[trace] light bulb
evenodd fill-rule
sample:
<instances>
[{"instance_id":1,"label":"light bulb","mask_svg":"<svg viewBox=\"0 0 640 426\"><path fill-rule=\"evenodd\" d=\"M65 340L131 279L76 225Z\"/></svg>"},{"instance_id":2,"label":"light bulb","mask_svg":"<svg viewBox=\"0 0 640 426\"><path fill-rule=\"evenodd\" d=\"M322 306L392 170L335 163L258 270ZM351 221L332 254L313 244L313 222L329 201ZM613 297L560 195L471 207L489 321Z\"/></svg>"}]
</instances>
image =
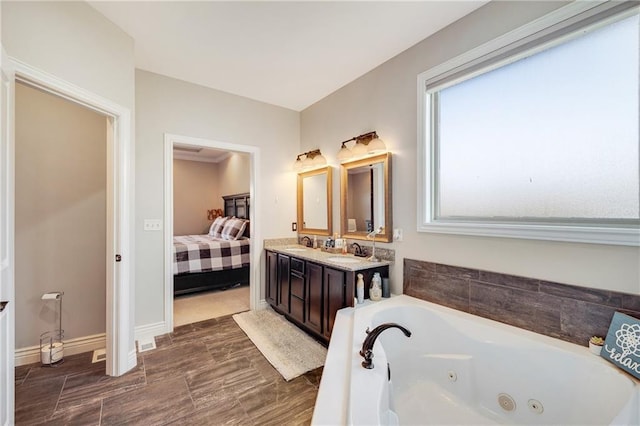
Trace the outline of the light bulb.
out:
<instances>
[{"instance_id":1,"label":"light bulb","mask_svg":"<svg viewBox=\"0 0 640 426\"><path fill-rule=\"evenodd\" d=\"M351 149L351 151L354 157L358 156L362 156L367 154L367 146L362 143L356 142L355 146Z\"/></svg>"},{"instance_id":2,"label":"light bulb","mask_svg":"<svg viewBox=\"0 0 640 426\"><path fill-rule=\"evenodd\" d=\"M337 159L341 162L351 159L353 155L350 149L348 148L343 144L337 155Z\"/></svg>"},{"instance_id":3,"label":"light bulb","mask_svg":"<svg viewBox=\"0 0 640 426\"><path fill-rule=\"evenodd\" d=\"M367 146L367 150L369 154L374 154L386 151L386 146L383 141L379 138L375 137L377 138L372 139Z\"/></svg>"}]
</instances>

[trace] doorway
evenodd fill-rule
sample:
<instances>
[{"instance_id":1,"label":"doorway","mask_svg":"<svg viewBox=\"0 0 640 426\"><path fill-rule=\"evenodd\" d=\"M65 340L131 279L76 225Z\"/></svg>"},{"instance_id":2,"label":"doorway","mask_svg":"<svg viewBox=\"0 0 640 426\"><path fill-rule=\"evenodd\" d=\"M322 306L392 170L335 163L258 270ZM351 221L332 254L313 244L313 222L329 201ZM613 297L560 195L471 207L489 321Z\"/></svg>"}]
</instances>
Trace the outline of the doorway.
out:
<instances>
[{"instance_id":1,"label":"doorway","mask_svg":"<svg viewBox=\"0 0 640 426\"><path fill-rule=\"evenodd\" d=\"M165 203L165 318L166 333L173 331L174 325L174 291L173 270L174 198L173 190L174 184L173 155L174 145L196 149L203 148L233 152L248 155L249 159L249 191L248 195L251 205L248 217L251 229L250 248L249 285L249 309L258 309L260 302L259 276L260 266L260 225L257 212L259 208L259 194L257 181L259 160L259 148L256 147L170 134L165 134L165 179L164 183Z\"/></svg>"},{"instance_id":2,"label":"doorway","mask_svg":"<svg viewBox=\"0 0 640 426\"><path fill-rule=\"evenodd\" d=\"M174 298L173 307L174 327L216 318L249 310L250 233L251 229L249 218L251 203L249 193L250 155L246 153L201 147L173 145L173 220L174 246L182 251L180 256L184 256L188 245L188 261L180 264L180 275L174 276ZM211 228L230 216L243 221L225 222L243 225L245 230L236 239L214 236ZM245 270L238 273L227 268Z\"/></svg>"},{"instance_id":3,"label":"doorway","mask_svg":"<svg viewBox=\"0 0 640 426\"><path fill-rule=\"evenodd\" d=\"M133 174L131 159L132 148L131 137L131 114L129 110L102 97L42 71L27 64L9 59L12 81L29 86L66 100L101 114L106 118L106 228L106 251L105 255L106 271L106 311L106 374L112 376L120 376L137 365L133 337L133 306L130 302L133 292L132 279L131 222L131 178ZM12 91L9 115L13 121L13 104L14 94ZM13 167L13 157L10 161ZM14 322L10 327L15 328Z\"/></svg>"},{"instance_id":4,"label":"doorway","mask_svg":"<svg viewBox=\"0 0 640 426\"><path fill-rule=\"evenodd\" d=\"M15 86L15 276L16 328L15 332L17 364L41 361L30 359L30 349L39 345L41 333L59 329L67 355L106 348L106 318L107 182L107 116L50 93L18 81ZM50 301L41 300L43 294L61 292L60 300Z\"/></svg>"}]
</instances>

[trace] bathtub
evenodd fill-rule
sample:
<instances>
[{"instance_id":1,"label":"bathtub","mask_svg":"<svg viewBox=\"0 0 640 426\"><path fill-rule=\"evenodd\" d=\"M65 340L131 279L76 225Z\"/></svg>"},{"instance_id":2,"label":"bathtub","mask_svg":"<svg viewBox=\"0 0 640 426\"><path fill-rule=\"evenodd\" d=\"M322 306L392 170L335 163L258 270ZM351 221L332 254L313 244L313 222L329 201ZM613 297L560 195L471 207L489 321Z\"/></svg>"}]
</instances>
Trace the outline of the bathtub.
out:
<instances>
[{"instance_id":1,"label":"bathtub","mask_svg":"<svg viewBox=\"0 0 640 426\"><path fill-rule=\"evenodd\" d=\"M599 357L591 354L587 348L402 295L361 307L342 309L337 315L311 424L393 425L468 424L602 425L607 424L640 425L640 382ZM398 329L388 329L381 334L374 345L373 369L367 370L361 366L362 358L358 353L366 336L365 330L387 322L399 323L413 333L409 339Z\"/></svg>"}]
</instances>

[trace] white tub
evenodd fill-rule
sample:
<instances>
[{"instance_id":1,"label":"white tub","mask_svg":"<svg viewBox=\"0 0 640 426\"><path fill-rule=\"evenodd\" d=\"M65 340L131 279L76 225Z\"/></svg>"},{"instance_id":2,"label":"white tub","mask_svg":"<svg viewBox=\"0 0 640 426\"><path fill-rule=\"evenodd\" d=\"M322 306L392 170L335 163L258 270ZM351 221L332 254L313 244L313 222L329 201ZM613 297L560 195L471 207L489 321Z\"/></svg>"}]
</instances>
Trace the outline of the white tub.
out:
<instances>
[{"instance_id":1,"label":"white tub","mask_svg":"<svg viewBox=\"0 0 640 426\"><path fill-rule=\"evenodd\" d=\"M336 320L314 413L313 424L352 424L356 425L397 424L507 424L568 425L607 424L640 425L640 383L601 358L591 354L587 348L405 296L396 297L355 309L351 308L340 311ZM374 369L368 370L361 366L362 358L358 353L365 338L365 330L387 322L397 323L411 330L412 336L408 338L398 329L389 329L383 332L374 345ZM390 367L392 380L388 381L387 362Z\"/></svg>"}]
</instances>

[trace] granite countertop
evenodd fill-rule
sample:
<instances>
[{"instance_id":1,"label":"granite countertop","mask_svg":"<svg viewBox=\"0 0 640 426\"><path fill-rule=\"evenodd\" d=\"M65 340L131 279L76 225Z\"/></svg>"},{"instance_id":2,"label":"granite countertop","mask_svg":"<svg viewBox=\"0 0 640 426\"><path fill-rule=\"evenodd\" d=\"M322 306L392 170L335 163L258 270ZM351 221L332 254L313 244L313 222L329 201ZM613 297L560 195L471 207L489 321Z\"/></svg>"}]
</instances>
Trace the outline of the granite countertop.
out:
<instances>
[{"instance_id":1,"label":"granite countertop","mask_svg":"<svg viewBox=\"0 0 640 426\"><path fill-rule=\"evenodd\" d=\"M391 262L382 260L378 262L369 262L366 257L357 257L352 254L336 254L315 249L296 244L287 244L285 245L274 245L265 248L267 249L276 252L315 262L336 268L351 271L356 271L374 268L391 264ZM336 259L345 259L346 262L341 262Z\"/></svg>"}]
</instances>

